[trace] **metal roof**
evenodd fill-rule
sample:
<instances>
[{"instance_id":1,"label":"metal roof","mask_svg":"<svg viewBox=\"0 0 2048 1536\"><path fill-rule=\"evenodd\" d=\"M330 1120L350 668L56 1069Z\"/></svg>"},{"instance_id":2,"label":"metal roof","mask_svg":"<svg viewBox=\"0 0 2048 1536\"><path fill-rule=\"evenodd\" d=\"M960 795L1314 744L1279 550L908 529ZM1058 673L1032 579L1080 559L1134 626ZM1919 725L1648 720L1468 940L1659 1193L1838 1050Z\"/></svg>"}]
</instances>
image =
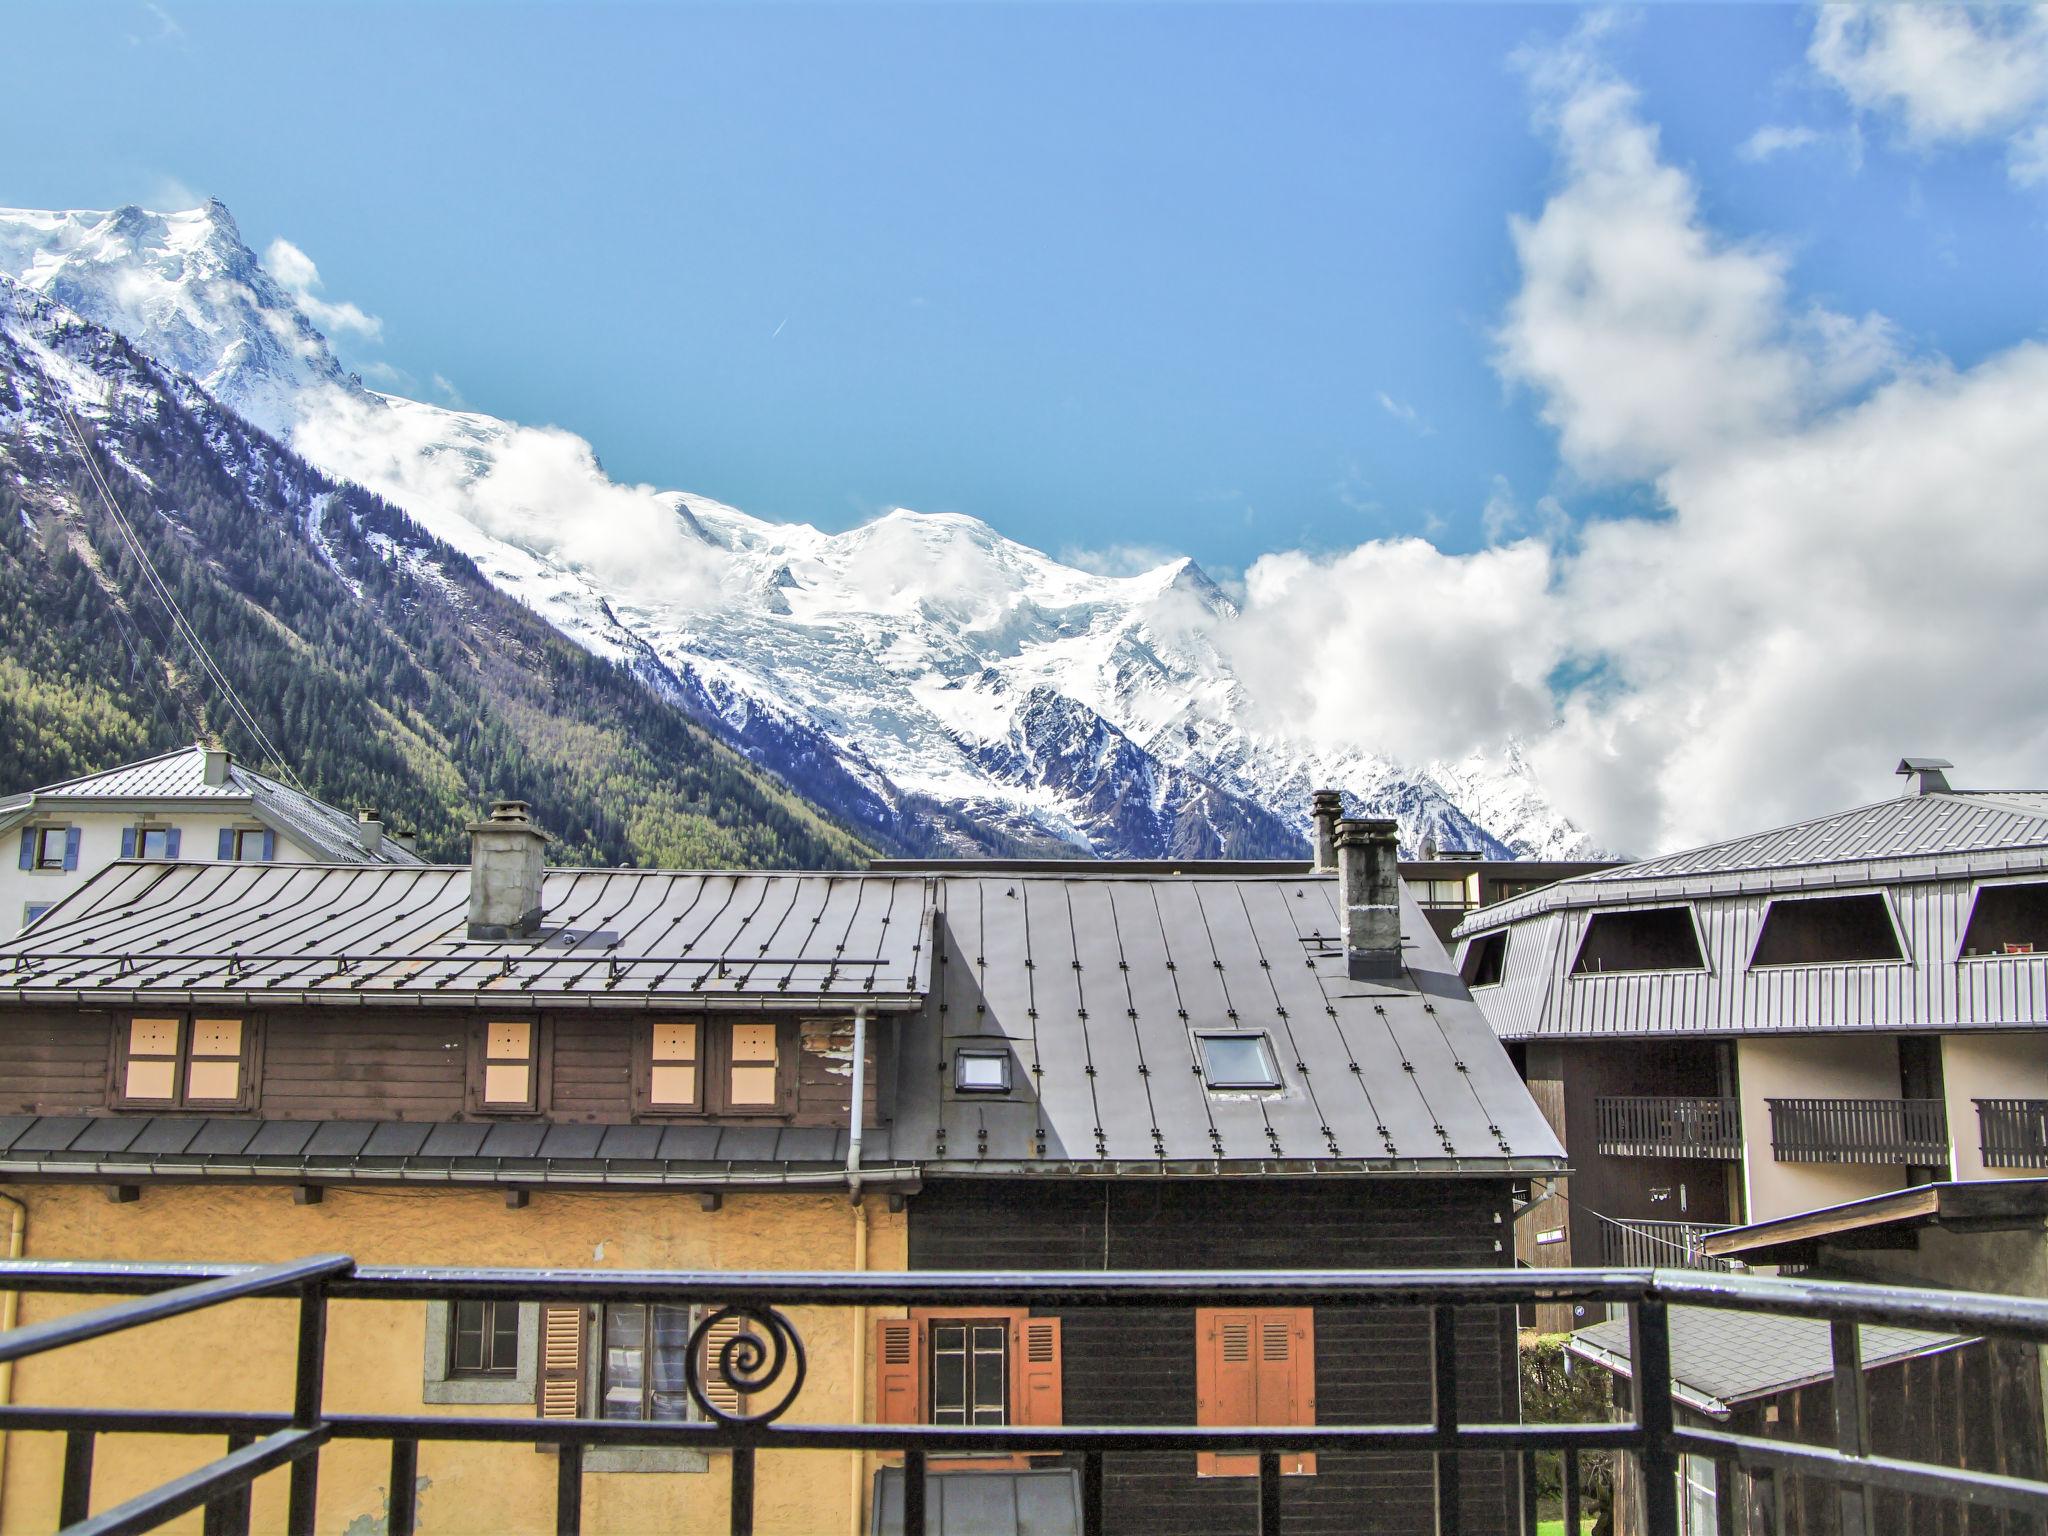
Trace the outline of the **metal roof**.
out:
<instances>
[{"instance_id":1,"label":"metal roof","mask_svg":"<svg viewBox=\"0 0 2048 1536\"><path fill-rule=\"evenodd\" d=\"M472 1006L484 995L496 1006L572 1002L611 1007L675 1006L697 997L772 1007L832 1002L901 1009L923 995L929 976L932 883L926 878L820 873L716 873L648 870L547 870L543 883L544 930L533 942L470 942L466 935L470 867L129 862L112 864L55 907L33 929L0 946L0 999L24 1002L137 1000L407 1002Z\"/></svg>"},{"instance_id":2,"label":"metal roof","mask_svg":"<svg viewBox=\"0 0 2048 1536\"><path fill-rule=\"evenodd\" d=\"M1830 1324L1824 1319L1786 1317L1676 1305L1669 1312L1673 1397L1700 1411L1719 1417L1747 1401L1833 1378ZM1971 1342L1969 1336L1860 1324L1864 1370ZM1577 1331L1566 1346L1570 1352L1625 1377L1630 1373L1630 1330L1627 1318L1618 1318Z\"/></svg>"},{"instance_id":3,"label":"metal roof","mask_svg":"<svg viewBox=\"0 0 2048 1536\"><path fill-rule=\"evenodd\" d=\"M2013 859L1991 859L1992 854L2025 854L2017 863L2032 867L2048 859L2048 792L1940 792L1900 797L1739 838L1582 875L1477 911L1456 930L1461 938L1556 909L1639 900L1771 891L1800 883L1795 872L1823 866L1864 865L1857 877L1875 880L1928 874L1927 864L1960 859L2003 869L2017 867Z\"/></svg>"},{"instance_id":4,"label":"metal roof","mask_svg":"<svg viewBox=\"0 0 2048 1536\"><path fill-rule=\"evenodd\" d=\"M1396 984L1351 981L1340 944L1335 876L1187 874L1160 878L1081 866L1064 875L994 869L939 878L940 944L930 997L902 1033L897 1152L936 1174L1169 1174L1555 1171L1563 1151L1466 992L1412 895L1401 896L1406 970ZM1194 1032L1206 1029L1263 1031L1285 1084L1275 1092L1212 1092L1201 1075ZM963 1047L1007 1052L1013 1089L1004 1095L960 1092L953 1085L954 1054Z\"/></svg>"},{"instance_id":5,"label":"metal roof","mask_svg":"<svg viewBox=\"0 0 2048 1536\"><path fill-rule=\"evenodd\" d=\"M1902 1235L1921 1227L1953 1225L1956 1231L1977 1233L2018 1229L2038 1233L2048 1212L2048 1178L1980 1178L1919 1185L1716 1232L1702 1241L1703 1250L1715 1256L1739 1256L1751 1264L1814 1264L1819 1246L1838 1241L1845 1247L1862 1247L1860 1241L1882 1227Z\"/></svg>"},{"instance_id":6,"label":"metal roof","mask_svg":"<svg viewBox=\"0 0 2048 1536\"><path fill-rule=\"evenodd\" d=\"M360 841L357 817L230 759L224 781L214 786L205 782L206 745L197 743L151 758L48 785L0 803L0 821L13 820L47 802L59 805L161 801L233 804L246 804L255 817L332 863L421 864L419 856L386 838L379 854L369 854Z\"/></svg>"},{"instance_id":7,"label":"metal roof","mask_svg":"<svg viewBox=\"0 0 2048 1536\"><path fill-rule=\"evenodd\" d=\"M844 1183L850 1132L829 1127L550 1124L542 1122L375 1122L179 1116L50 1116L0 1115L0 1177L281 1181L716 1187ZM862 1179L866 1184L887 1185L914 1179L915 1170L890 1167L889 1132L874 1126L864 1136Z\"/></svg>"}]
</instances>

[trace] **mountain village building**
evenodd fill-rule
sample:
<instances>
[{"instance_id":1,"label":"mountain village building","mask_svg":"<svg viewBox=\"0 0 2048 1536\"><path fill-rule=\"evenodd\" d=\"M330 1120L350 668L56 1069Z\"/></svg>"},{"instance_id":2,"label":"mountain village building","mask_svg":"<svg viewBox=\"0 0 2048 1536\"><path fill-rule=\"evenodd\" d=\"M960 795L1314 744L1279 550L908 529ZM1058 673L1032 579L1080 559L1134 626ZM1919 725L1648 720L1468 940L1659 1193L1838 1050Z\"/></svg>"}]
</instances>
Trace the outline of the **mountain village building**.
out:
<instances>
[{"instance_id":1,"label":"mountain village building","mask_svg":"<svg viewBox=\"0 0 2048 1536\"><path fill-rule=\"evenodd\" d=\"M189 747L37 789L0 801L0 843L12 835L19 842L13 867L0 867L0 938L17 933L115 859L209 859L242 862L419 864L407 836L387 827L374 810L352 815L233 760L229 751L197 743Z\"/></svg>"},{"instance_id":2,"label":"mountain village building","mask_svg":"<svg viewBox=\"0 0 2048 1536\"><path fill-rule=\"evenodd\" d=\"M473 827L471 867L137 860L107 867L0 952L0 1167L30 1258L265 1260L343 1251L366 1263L705 1271L1511 1265L1512 1190L1561 1172L1561 1151L1398 873L1392 822L1322 823L1322 872L1267 866L898 867L843 874L551 869L525 807L506 801ZM1426 1415L1433 1354L1429 1308L1011 1310L963 1305L908 1312L791 1307L810 1360L792 1421L954 1424L1374 1424ZM682 1388L695 1313L684 1307L499 1302L334 1303L327 1332L328 1394L338 1411L676 1419L700 1414ZM294 1336L286 1318L237 1307L154 1325L148 1371L117 1338L18 1363L15 1401L218 1409L288 1377ZM726 1452L614 1445L582 1452L582 1509L590 1530L726 1530ZM1284 1496L1291 1531L1413 1531L1436 1524L1428 1452L1289 1456ZM1107 1528L1174 1533L1252 1518L1258 1497L1255 1456L1106 1455ZM552 1505L555 1459L510 1446L426 1442L415 1492L424 1529L526 1530ZM762 1452L755 1530L865 1532L875 1506L901 1508L901 1474L871 1452ZM1476 1305L1457 1331L1459 1414L1474 1423L1517 1417L1512 1319ZM384 1449L336 1440L322 1453L321 1528L386 1519ZM0 1526L40 1529L57 1504L62 1437L14 1434L0 1485ZM102 1436L93 1507L161 1481L206 1454L174 1437ZM1506 1455L1460 1456L1467 1529L1511 1529L1519 1480ZM1070 1462L1006 1457L933 1467L940 1476L1076 1486ZM256 1484L254 1527L278 1528L284 1490ZM29 1295L18 1322L66 1313L77 1299Z\"/></svg>"}]
</instances>

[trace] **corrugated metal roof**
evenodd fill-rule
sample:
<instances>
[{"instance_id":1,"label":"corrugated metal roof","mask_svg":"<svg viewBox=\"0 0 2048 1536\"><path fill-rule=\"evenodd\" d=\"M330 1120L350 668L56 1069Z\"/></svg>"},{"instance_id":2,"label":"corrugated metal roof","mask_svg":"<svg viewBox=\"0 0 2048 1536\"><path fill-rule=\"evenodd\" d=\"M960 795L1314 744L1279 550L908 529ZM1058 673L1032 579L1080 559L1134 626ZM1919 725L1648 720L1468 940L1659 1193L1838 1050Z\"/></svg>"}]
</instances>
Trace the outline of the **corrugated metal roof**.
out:
<instances>
[{"instance_id":1,"label":"corrugated metal roof","mask_svg":"<svg viewBox=\"0 0 2048 1536\"><path fill-rule=\"evenodd\" d=\"M932 882L920 876L549 869L542 885L546 927L537 942L479 943L466 939L469 867L121 863L102 871L26 933L0 946L0 998L20 1000L202 997L465 1004L579 1000L611 1006L670 1005L696 997L747 1000L763 1006L824 1000L900 1006L924 993L929 973Z\"/></svg>"},{"instance_id":2,"label":"corrugated metal roof","mask_svg":"<svg viewBox=\"0 0 2048 1536\"><path fill-rule=\"evenodd\" d=\"M1674 1305L1669 1313L1673 1392L1709 1412L1723 1412L1746 1401L1833 1378L1830 1327L1826 1321ZM1865 1370L1969 1342L1968 1336L1868 1325L1859 1326ZM1626 1317L1576 1331L1569 1346L1574 1353L1628 1375L1631 1335Z\"/></svg>"},{"instance_id":3,"label":"corrugated metal roof","mask_svg":"<svg viewBox=\"0 0 2048 1536\"><path fill-rule=\"evenodd\" d=\"M1739 838L1579 876L1475 912L1456 931L1461 938L1550 910L1639 899L1771 890L1785 886L1784 872L1827 866L1868 864L1870 878L1884 877L1878 867L2033 851L2048 853L2048 791L1912 794Z\"/></svg>"},{"instance_id":4,"label":"corrugated metal roof","mask_svg":"<svg viewBox=\"0 0 2048 1536\"><path fill-rule=\"evenodd\" d=\"M1402 894L1407 970L1399 983L1352 982L1345 969L1333 876L1150 876L1081 869L1065 875L988 871L940 878L941 942L931 996L904 1030L897 1149L935 1174L1284 1173L1328 1170L1445 1172L1557 1167L1563 1153L1497 1041L1463 989L1413 896ZM1204 1084L1194 1030L1261 1030L1269 1039L1284 1085L1276 1092L1217 1092ZM999 1048L1011 1057L1013 1091L994 1096L954 1088L956 1051Z\"/></svg>"},{"instance_id":5,"label":"corrugated metal roof","mask_svg":"<svg viewBox=\"0 0 2048 1536\"><path fill-rule=\"evenodd\" d=\"M0 1174L117 1178L256 1178L394 1182L715 1186L844 1180L850 1135L846 1129L760 1125L564 1125L539 1122L359 1122L187 1116L46 1116L0 1115ZM891 1168L889 1129L872 1126L864 1136L863 1177L879 1185L915 1170Z\"/></svg>"},{"instance_id":6,"label":"corrugated metal roof","mask_svg":"<svg viewBox=\"0 0 2048 1536\"><path fill-rule=\"evenodd\" d=\"M0 817L13 816L43 802L71 803L151 801L245 803L257 818L330 862L419 865L419 857L386 838L378 855L368 853L359 841L356 817L231 759L223 783L211 786L205 782L205 745L196 744L147 759L45 786L0 804Z\"/></svg>"}]
</instances>

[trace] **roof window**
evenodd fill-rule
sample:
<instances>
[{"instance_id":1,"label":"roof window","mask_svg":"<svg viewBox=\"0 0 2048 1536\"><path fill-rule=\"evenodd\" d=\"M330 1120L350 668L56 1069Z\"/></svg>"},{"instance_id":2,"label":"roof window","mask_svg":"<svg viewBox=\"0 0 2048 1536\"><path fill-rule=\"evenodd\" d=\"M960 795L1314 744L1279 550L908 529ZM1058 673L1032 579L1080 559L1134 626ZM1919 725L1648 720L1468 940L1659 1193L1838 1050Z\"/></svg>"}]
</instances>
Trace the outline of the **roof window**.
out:
<instances>
[{"instance_id":1,"label":"roof window","mask_svg":"<svg viewBox=\"0 0 2048 1536\"><path fill-rule=\"evenodd\" d=\"M1011 1056L1005 1049L977 1049L963 1048L956 1050L954 1057L954 1087L957 1092L1001 1094L1011 1092Z\"/></svg>"},{"instance_id":2,"label":"roof window","mask_svg":"<svg viewBox=\"0 0 2048 1536\"><path fill-rule=\"evenodd\" d=\"M1689 907L1680 906L1594 913L1590 920L1573 967L1574 976L1670 970L1704 970L1705 964Z\"/></svg>"},{"instance_id":3,"label":"roof window","mask_svg":"<svg viewBox=\"0 0 2048 1536\"><path fill-rule=\"evenodd\" d=\"M1877 894L1853 895L1772 900L1750 962L1753 967L1902 960L1901 946L1884 898Z\"/></svg>"},{"instance_id":4,"label":"roof window","mask_svg":"<svg viewBox=\"0 0 2048 1536\"><path fill-rule=\"evenodd\" d=\"M2048 953L2048 884L2027 883L1984 886L1978 891L1964 937L1962 953L1966 956Z\"/></svg>"},{"instance_id":5,"label":"roof window","mask_svg":"<svg viewBox=\"0 0 2048 1536\"><path fill-rule=\"evenodd\" d=\"M1267 1034L1260 1031L1212 1031L1198 1033L1195 1037L1205 1084L1212 1090L1271 1090L1283 1086Z\"/></svg>"},{"instance_id":6,"label":"roof window","mask_svg":"<svg viewBox=\"0 0 2048 1536\"><path fill-rule=\"evenodd\" d=\"M1461 973L1462 978L1468 988L1498 985L1503 979L1508 932L1504 929L1474 939L1468 945Z\"/></svg>"}]
</instances>

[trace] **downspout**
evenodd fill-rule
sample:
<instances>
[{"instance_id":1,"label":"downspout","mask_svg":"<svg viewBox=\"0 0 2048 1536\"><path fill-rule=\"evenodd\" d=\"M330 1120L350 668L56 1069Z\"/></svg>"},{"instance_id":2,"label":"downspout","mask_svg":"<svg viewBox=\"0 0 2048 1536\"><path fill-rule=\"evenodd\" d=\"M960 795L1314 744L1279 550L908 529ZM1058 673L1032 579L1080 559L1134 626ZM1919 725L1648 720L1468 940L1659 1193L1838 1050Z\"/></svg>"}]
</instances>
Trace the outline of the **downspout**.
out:
<instances>
[{"instance_id":1,"label":"downspout","mask_svg":"<svg viewBox=\"0 0 2048 1536\"><path fill-rule=\"evenodd\" d=\"M862 1198L861 1174L866 1066L866 1036L867 1008L863 1005L855 1010L847 1181L854 1222L853 1271L862 1274L868 1269L868 1214ZM864 1422L866 1409L866 1308L856 1306L852 1311L852 1423ZM868 1456L860 1450L851 1452L849 1464L849 1536L864 1536L863 1508Z\"/></svg>"},{"instance_id":2,"label":"downspout","mask_svg":"<svg viewBox=\"0 0 2048 1536\"><path fill-rule=\"evenodd\" d=\"M20 1259L24 1254L27 1219L27 1209L24 1202L13 1196L0 1191L0 1199L10 1207L7 1253L8 1259ZM0 1295L0 1334L14 1329L18 1322L20 1292L10 1290ZM14 1371L14 1361L0 1361L0 1405L11 1405ZM0 1428L0 1508L4 1508L6 1458L8 1439L6 1431Z\"/></svg>"}]
</instances>

